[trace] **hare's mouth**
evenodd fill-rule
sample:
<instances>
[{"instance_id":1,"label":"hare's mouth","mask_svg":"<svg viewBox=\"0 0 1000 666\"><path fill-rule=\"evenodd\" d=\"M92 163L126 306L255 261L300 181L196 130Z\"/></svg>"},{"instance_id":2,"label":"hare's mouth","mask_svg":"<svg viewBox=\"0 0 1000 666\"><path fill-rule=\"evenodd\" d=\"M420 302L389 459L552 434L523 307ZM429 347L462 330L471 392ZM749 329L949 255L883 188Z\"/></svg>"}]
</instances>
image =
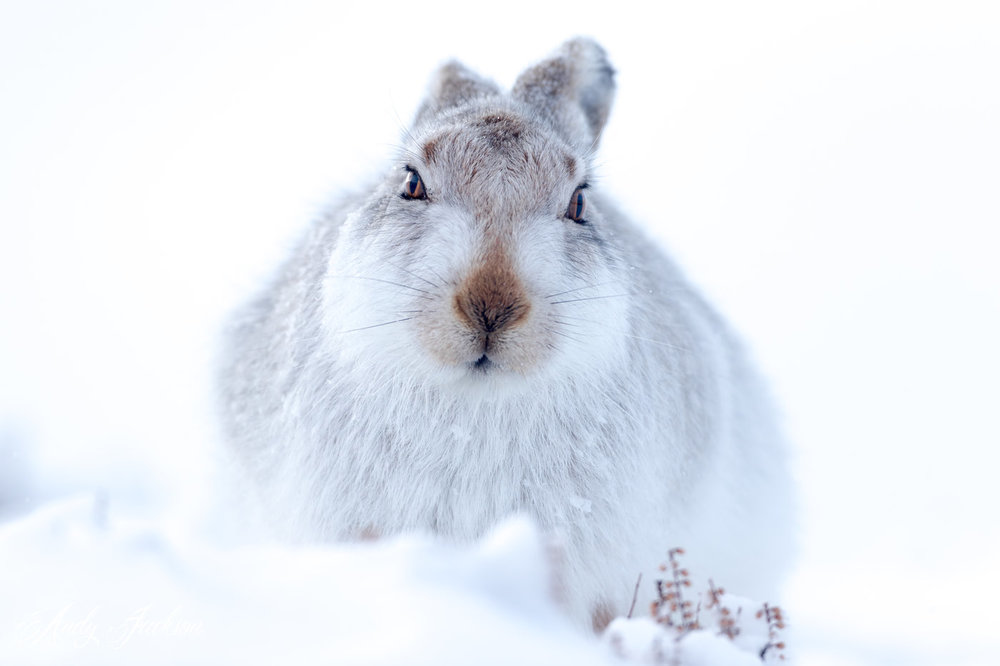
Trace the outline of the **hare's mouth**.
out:
<instances>
[{"instance_id":1,"label":"hare's mouth","mask_svg":"<svg viewBox=\"0 0 1000 666\"><path fill-rule=\"evenodd\" d=\"M472 367L477 371L486 373L496 366L494 363L485 353L472 363Z\"/></svg>"}]
</instances>

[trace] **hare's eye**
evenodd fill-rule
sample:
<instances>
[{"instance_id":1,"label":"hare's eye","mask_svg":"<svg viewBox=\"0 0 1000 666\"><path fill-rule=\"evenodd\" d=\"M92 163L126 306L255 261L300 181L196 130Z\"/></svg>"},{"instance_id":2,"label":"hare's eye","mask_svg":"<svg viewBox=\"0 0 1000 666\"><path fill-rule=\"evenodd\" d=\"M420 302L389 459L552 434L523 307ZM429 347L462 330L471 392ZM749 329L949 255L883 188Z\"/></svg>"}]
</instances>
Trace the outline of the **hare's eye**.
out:
<instances>
[{"instance_id":1,"label":"hare's eye","mask_svg":"<svg viewBox=\"0 0 1000 666\"><path fill-rule=\"evenodd\" d=\"M584 215L586 208L586 197L584 191L585 187L579 187L574 191L567 209L566 214L567 218L581 224L585 223Z\"/></svg>"},{"instance_id":2,"label":"hare's eye","mask_svg":"<svg viewBox=\"0 0 1000 666\"><path fill-rule=\"evenodd\" d=\"M419 174L414 170L408 168L403 184L402 197L408 199L426 199L426 194L424 184Z\"/></svg>"}]
</instances>

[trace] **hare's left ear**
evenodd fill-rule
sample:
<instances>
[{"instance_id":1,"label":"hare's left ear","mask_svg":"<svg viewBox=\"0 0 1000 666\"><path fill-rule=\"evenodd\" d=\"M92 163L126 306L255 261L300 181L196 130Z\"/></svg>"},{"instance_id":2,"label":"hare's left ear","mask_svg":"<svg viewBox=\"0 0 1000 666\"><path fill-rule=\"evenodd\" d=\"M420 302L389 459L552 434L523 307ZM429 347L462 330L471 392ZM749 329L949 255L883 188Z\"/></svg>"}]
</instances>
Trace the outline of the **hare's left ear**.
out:
<instances>
[{"instance_id":1,"label":"hare's left ear","mask_svg":"<svg viewBox=\"0 0 1000 666\"><path fill-rule=\"evenodd\" d=\"M552 57L528 69L519 76L512 91L513 96L535 108L556 130L563 132L572 142L580 141L596 146L609 114L615 91L614 72L603 49L595 41L585 38L576 38L563 44Z\"/></svg>"}]
</instances>

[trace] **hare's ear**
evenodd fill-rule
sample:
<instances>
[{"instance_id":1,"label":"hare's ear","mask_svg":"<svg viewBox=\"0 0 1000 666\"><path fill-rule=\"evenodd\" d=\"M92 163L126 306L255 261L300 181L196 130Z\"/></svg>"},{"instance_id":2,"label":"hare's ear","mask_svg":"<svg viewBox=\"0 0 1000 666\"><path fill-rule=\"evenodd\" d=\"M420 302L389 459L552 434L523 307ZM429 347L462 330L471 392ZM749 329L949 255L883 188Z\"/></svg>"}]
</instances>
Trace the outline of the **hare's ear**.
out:
<instances>
[{"instance_id":1,"label":"hare's ear","mask_svg":"<svg viewBox=\"0 0 1000 666\"><path fill-rule=\"evenodd\" d=\"M512 93L514 97L532 106L558 130L565 132L571 140L582 139L596 145L609 115L615 89L614 72L603 49L595 41L585 38L576 38L565 43L549 58L523 72L516 81Z\"/></svg>"},{"instance_id":2,"label":"hare's ear","mask_svg":"<svg viewBox=\"0 0 1000 666\"><path fill-rule=\"evenodd\" d=\"M481 77L457 61L450 61L440 67L433 77L429 86L428 95L418 110L414 124L419 125L440 113L481 98L500 94L499 88L492 82Z\"/></svg>"}]
</instances>

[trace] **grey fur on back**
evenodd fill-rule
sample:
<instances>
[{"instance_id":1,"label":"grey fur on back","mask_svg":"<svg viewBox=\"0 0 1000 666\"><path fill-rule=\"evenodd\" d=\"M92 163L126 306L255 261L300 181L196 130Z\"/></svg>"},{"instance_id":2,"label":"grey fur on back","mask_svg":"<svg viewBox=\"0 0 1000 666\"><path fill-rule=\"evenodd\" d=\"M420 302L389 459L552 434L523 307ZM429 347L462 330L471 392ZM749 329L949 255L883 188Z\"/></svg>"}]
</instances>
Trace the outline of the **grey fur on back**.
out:
<instances>
[{"instance_id":1,"label":"grey fur on back","mask_svg":"<svg viewBox=\"0 0 1000 666\"><path fill-rule=\"evenodd\" d=\"M765 392L733 336L662 252L592 184L585 188L586 220L567 218L567 205L592 175L592 158L614 98L614 72L599 45L577 38L520 76L509 95L456 62L444 65L434 78L397 161L369 190L347 196L310 227L270 284L235 318L220 379L224 422L235 454L279 532L296 539L347 540L419 530L462 542L476 539L508 515L527 514L561 547L562 602L582 624L599 612L627 610L639 571L652 571L671 546L685 546L694 570L748 596L771 597L788 555L789 489L782 445ZM401 183L418 173L427 198L401 196Z\"/></svg>"}]
</instances>

